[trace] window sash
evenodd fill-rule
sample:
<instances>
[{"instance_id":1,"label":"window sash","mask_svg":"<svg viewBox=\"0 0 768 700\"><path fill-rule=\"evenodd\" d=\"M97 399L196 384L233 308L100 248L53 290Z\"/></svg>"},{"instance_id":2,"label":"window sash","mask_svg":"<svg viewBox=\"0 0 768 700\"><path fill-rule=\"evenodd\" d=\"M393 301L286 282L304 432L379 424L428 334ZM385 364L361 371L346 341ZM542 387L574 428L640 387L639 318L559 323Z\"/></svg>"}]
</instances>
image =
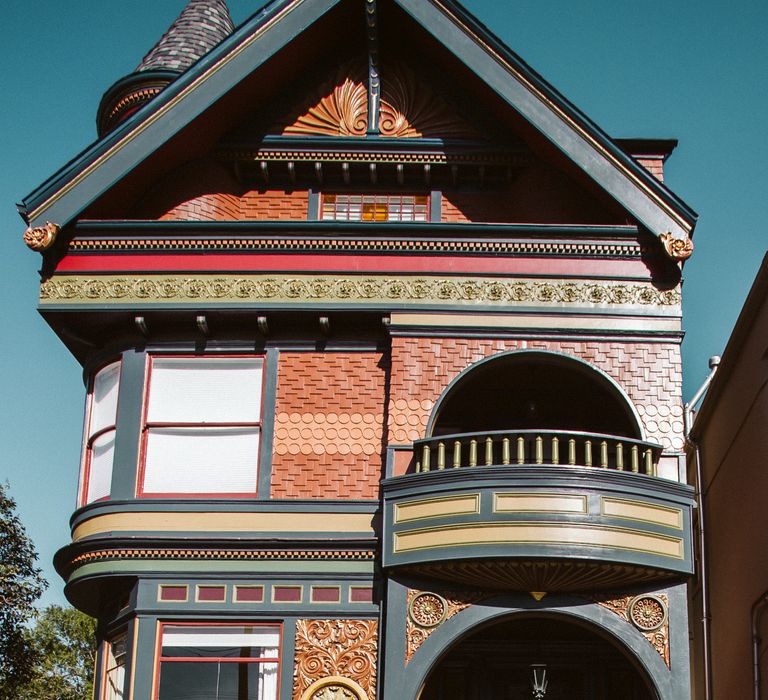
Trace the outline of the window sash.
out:
<instances>
[{"instance_id":1,"label":"window sash","mask_svg":"<svg viewBox=\"0 0 768 700\"><path fill-rule=\"evenodd\" d=\"M214 357L154 356L150 361L142 444L142 456L138 492L139 496L252 497L258 493L258 468L260 459L264 356L218 356Z\"/></svg>"},{"instance_id":2,"label":"window sash","mask_svg":"<svg viewBox=\"0 0 768 700\"><path fill-rule=\"evenodd\" d=\"M104 700L122 700L124 697L124 690L126 673L126 649L127 635L123 634L106 643L106 654L104 674Z\"/></svg>"},{"instance_id":3,"label":"window sash","mask_svg":"<svg viewBox=\"0 0 768 700\"><path fill-rule=\"evenodd\" d=\"M84 445L79 494L79 503L83 505L109 497L111 492L111 482L114 463L114 445L116 433L116 422L121 369L121 361L116 361L101 368L93 376L88 397Z\"/></svg>"},{"instance_id":4,"label":"window sash","mask_svg":"<svg viewBox=\"0 0 768 700\"><path fill-rule=\"evenodd\" d=\"M425 195L367 194L322 194L321 219L329 221L398 222L429 222L429 197Z\"/></svg>"}]
</instances>

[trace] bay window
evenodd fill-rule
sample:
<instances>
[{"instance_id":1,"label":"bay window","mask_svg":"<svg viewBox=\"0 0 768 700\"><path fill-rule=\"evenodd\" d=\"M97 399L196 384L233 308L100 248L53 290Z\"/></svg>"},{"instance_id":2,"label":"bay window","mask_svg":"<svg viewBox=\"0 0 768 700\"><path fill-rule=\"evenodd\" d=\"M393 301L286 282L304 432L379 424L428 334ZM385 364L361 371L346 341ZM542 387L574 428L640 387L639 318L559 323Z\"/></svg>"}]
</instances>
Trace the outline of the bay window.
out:
<instances>
[{"instance_id":1,"label":"bay window","mask_svg":"<svg viewBox=\"0 0 768 700\"><path fill-rule=\"evenodd\" d=\"M156 700L187 700L192 697L204 700L277 700L277 695L281 625L255 624L178 624L164 623L161 627L161 642Z\"/></svg>"},{"instance_id":2,"label":"bay window","mask_svg":"<svg viewBox=\"0 0 768 700\"><path fill-rule=\"evenodd\" d=\"M121 365L119 361L110 364L97 371L92 379L87 405L84 455L79 493L79 501L81 505L109 497L110 493L114 459L117 407Z\"/></svg>"},{"instance_id":3,"label":"bay window","mask_svg":"<svg viewBox=\"0 0 768 700\"><path fill-rule=\"evenodd\" d=\"M127 637L126 633L122 633L106 643L106 648L104 674L104 689L103 696L104 700L122 700L124 696L125 673L126 663L126 645Z\"/></svg>"},{"instance_id":4,"label":"bay window","mask_svg":"<svg viewBox=\"0 0 768 700\"><path fill-rule=\"evenodd\" d=\"M139 496L174 496L185 495L231 497L256 495L261 429L263 358L250 356L203 357L153 356L150 361L142 439L142 462L139 481Z\"/></svg>"}]
</instances>

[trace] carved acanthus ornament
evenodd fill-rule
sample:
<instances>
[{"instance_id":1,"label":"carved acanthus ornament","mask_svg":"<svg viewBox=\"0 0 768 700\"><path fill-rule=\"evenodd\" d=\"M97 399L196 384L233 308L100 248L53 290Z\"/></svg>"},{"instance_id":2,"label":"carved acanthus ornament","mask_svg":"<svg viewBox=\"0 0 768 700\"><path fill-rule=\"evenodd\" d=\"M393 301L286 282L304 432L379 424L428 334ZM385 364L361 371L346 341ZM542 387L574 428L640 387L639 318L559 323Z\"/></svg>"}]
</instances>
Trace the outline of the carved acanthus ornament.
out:
<instances>
[{"instance_id":1,"label":"carved acanthus ornament","mask_svg":"<svg viewBox=\"0 0 768 700\"><path fill-rule=\"evenodd\" d=\"M476 591L449 592L443 591L439 593L431 591L427 592L409 589L407 598L408 608L408 615L406 619L406 641L405 664L409 662L420 647L437 628L446 621L468 607L492 594Z\"/></svg>"},{"instance_id":2,"label":"carved acanthus ornament","mask_svg":"<svg viewBox=\"0 0 768 700\"><path fill-rule=\"evenodd\" d=\"M283 135L363 136L367 133L368 109L368 91L364 81L364 72L361 67L347 64L340 69L333 81L321 88L316 102L304 113L281 131Z\"/></svg>"},{"instance_id":3,"label":"carved acanthus ornament","mask_svg":"<svg viewBox=\"0 0 768 700\"><path fill-rule=\"evenodd\" d=\"M378 638L378 624L376 620L298 620L296 626L295 664L293 700L376 700L376 665Z\"/></svg>"},{"instance_id":4,"label":"carved acanthus ornament","mask_svg":"<svg viewBox=\"0 0 768 700\"><path fill-rule=\"evenodd\" d=\"M662 594L656 595L644 594L637 596L629 596L606 600L595 600L599 605L608 609L637 628L661 656L667 666L670 667L670 660L668 610L668 597Z\"/></svg>"},{"instance_id":5,"label":"carved acanthus ornament","mask_svg":"<svg viewBox=\"0 0 768 700\"><path fill-rule=\"evenodd\" d=\"M392 62L382 67L380 83L381 93L379 127L381 135L393 138L413 138L429 136L447 138L483 139L481 135L458 117L446 101L417 79L416 74L402 62ZM276 128L283 135L366 136L369 114L369 96L364 66L357 61L341 67L333 80L321 87L303 113L288 124Z\"/></svg>"},{"instance_id":6,"label":"carved acanthus ornament","mask_svg":"<svg viewBox=\"0 0 768 700\"><path fill-rule=\"evenodd\" d=\"M54 223L46 222L43 226L35 227L29 227L25 232L23 236L23 240L28 247L34 251L39 252L43 252L53 245L60 230L60 226Z\"/></svg>"},{"instance_id":7,"label":"carved acanthus ornament","mask_svg":"<svg viewBox=\"0 0 768 700\"><path fill-rule=\"evenodd\" d=\"M668 256L676 261L683 261L690 257L694 249L693 241L689 238L682 239L674 237L671 232L665 232L660 235L660 239Z\"/></svg>"}]
</instances>

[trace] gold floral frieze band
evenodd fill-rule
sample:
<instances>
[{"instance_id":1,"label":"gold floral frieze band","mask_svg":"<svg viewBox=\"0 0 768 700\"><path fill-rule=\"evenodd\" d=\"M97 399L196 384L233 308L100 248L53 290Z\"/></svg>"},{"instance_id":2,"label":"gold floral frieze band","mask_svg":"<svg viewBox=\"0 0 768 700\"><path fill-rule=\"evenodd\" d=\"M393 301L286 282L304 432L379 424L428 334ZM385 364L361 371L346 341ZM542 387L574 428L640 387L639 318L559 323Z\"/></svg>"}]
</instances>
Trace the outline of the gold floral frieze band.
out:
<instances>
[{"instance_id":1,"label":"gold floral frieze band","mask_svg":"<svg viewBox=\"0 0 768 700\"><path fill-rule=\"evenodd\" d=\"M52 277L41 284L40 295L41 305L70 304L222 303L233 302L279 303L284 302L373 304L407 303L444 305L471 304L498 306L550 306L569 305L674 306L681 303L680 289L659 290L648 284L630 284L626 283L473 278L401 277L379 276L245 275L233 276L195 275L90 276L62 275Z\"/></svg>"}]
</instances>

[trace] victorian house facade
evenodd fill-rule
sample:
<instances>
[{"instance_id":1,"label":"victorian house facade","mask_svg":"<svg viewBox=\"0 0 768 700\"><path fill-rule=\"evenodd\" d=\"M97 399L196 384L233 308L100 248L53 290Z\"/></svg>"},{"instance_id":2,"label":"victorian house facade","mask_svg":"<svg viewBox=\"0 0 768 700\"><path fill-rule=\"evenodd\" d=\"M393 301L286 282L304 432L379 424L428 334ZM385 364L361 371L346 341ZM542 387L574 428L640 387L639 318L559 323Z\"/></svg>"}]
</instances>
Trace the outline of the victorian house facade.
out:
<instances>
[{"instance_id":1,"label":"victorian house facade","mask_svg":"<svg viewBox=\"0 0 768 700\"><path fill-rule=\"evenodd\" d=\"M681 263L690 253L696 215L663 184L663 166L674 141L611 139L453 0L275 0L235 29L223 0L193 0L136 70L108 89L98 109L99 140L23 200L26 243L42 255L41 313L85 370L87 401L78 504L72 518L72 539L56 556L70 602L100 621L96 700L330 700L452 700L457 698L690 699L687 580L693 570L691 535L693 491L686 483L681 396Z\"/></svg>"}]
</instances>

